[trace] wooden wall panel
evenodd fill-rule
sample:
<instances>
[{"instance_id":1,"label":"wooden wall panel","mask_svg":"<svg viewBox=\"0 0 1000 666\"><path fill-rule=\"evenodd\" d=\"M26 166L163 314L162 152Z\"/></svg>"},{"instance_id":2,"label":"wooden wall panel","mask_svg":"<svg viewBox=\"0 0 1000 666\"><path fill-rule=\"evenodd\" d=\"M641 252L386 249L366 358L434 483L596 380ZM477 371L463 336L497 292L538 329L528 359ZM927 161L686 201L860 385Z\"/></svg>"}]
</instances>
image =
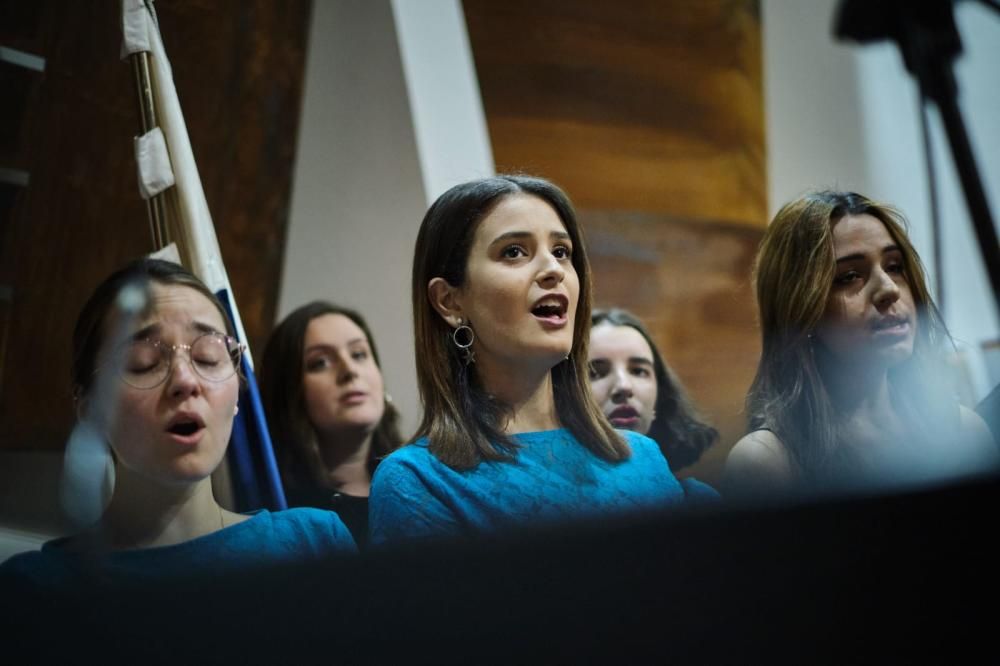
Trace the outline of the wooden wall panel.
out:
<instances>
[{"instance_id":1,"label":"wooden wall panel","mask_svg":"<svg viewBox=\"0 0 1000 666\"><path fill-rule=\"evenodd\" d=\"M510 0L500 3L483 0L465 0L464 5L497 168L543 173L571 189L580 208L642 210L761 227L766 217L760 27L756 2L741 0L631 0L622 4L597 0Z\"/></svg>"},{"instance_id":2,"label":"wooden wall panel","mask_svg":"<svg viewBox=\"0 0 1000 666\"><path fill-rule=\"evenodd\" d=\"M10 19L0 31L1 38L46 59L46 69L21 128L23 151L12 159L31 174L30 185L16 200L2 249L0 283L12 287L6 362L0 392L0 449L61 448L74 417L68 389L70 331L80 307L94 286L115 267L152 249L145 208L138 194L131 144L139 126L130 65L120 60L119 1L70 3L48 0L35 3L31 13L6 0L0 6L0 16ZM252 346L259 349L271 325L276 303L288 209L310 7L309 0L275 3L264 0L161 0L156 3L161 28L220 245Z\"/></svg>"},{"instance_id":3,"label":"wooden wall panel","mask_svg":"<svg viewBox=\"0 0 1000 666\"><path fill-rule=\"evenodd\" d=\"M720 443L713 447L698 464L684 473L716 481L730 446L744 433L743 398L753 376L759 356L754 328L755 308L749 287L750 266L761 235L756 230L682 221L656 214L582 211L581 220L585 227L595 278L595 304L599 307L624 306L645 321L660 351L685 384L692 398L720 432Z\"/></svg>"},{"instance_id":4,"label":"wooden wall panel","mask_svg":"<svg viewBox=\"0 0 1000 666\"><path fill-rule=\"evenodd\" d=\"M706 480L717 481L727 450L743 431L742 405L759 353L748 269L767 216L761 42L758 3L751 0L632 0L618 4L599 0L463 1L495 159L497 171L524 171L546 176L565 188L578 208L593 256L597 305L626 307L644 319L664 354L702 408L722 433L721 442L691 472Z\"/></svg>"}]
</instances>

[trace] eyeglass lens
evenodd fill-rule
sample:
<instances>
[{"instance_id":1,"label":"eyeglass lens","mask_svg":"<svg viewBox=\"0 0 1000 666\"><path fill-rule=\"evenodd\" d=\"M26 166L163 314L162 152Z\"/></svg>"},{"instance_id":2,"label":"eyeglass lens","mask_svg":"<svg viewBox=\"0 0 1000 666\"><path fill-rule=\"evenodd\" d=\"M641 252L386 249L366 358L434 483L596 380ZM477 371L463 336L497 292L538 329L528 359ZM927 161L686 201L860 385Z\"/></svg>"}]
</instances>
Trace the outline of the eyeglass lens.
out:
<instances>
[{"instance_id":1,"label":"eyeglass lens","mask_svg":"<svg viewBox=\"0 0 1000 666\"><path fill-rule=\"evenodd\" d=\"M137 340L130 343L125 347L121 368L122 379L128 384L137 388L152 388L165 381L170 371L173 356L177 354L178 349L183 348L188 352L191 366L200 377L209 381L219 382L234 376L240 348L228 337L215 334L207 334L197 338L190 346L171 346L155 340Z\"/></svg>"}]
</instances>

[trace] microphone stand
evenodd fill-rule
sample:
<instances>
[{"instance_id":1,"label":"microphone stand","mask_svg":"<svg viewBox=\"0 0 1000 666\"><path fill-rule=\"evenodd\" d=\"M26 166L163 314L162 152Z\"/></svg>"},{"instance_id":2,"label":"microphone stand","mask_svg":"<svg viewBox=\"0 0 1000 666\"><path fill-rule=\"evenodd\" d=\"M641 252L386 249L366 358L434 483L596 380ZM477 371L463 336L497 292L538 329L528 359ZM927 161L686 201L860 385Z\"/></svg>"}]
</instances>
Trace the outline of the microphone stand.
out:
<instances>
[{"instance_id":1,"label":"microphone stand","mask_svg":"<svg viewBox=\"0 0 1000 666\"><path fill-rule=\"evenodd\" d=\"M863 43L888 39L897 42L908 70L917 79L922 98L933 101L939 109L965 196L985 267L988 273L998 314L1000 314L1000 244L957 100L958 90L951 63L962 50L961 40L955 24L952 0L922 0L918 2L903 0L843 0L836 16L835 34L838 38ZM992 2L987 5L996 9Z\"/></svg>"}]
</instances>

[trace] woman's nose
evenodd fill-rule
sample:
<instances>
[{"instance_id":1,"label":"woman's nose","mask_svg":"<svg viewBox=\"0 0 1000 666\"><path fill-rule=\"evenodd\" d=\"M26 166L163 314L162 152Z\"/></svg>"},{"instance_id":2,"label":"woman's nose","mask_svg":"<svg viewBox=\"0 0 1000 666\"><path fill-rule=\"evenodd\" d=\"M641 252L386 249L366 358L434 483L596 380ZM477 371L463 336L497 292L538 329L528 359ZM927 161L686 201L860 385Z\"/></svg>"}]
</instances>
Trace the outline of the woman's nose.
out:
<instances>
[{"instance_id":1,"label":"woman's nose","mask_svg":"<svg viewBox=\"0 0 1000 666\"><path fill-rule=\"evenodd\" d=\"M337 379L338 383L343 384L348 383L358 376L357 370L353 361L345 360L340 365L337 370Z\"/></svg>"},{"instance_id":2,"label":"woman's nose","mask_svg":"<svg viewBox=\"0 0 1000 666\"><path fill-rule=\"evenodd\" d=\"M616 371L614 374L614 383L612 389L612 399L616 402L625 401L633 396L633 389L631 379L626 372Z\"/></svg>"},{"instance_id":3,"label":"woman's nose","mask_svg":"<svg viewBox=\"0 0 1000 666\"><path fill-rule=\"evenodd\" d=\"M874 286L873 297L873 301L877 308L882 309L887 308L898 300L900 296L900 286L893 277L885 271L879 268L876 271L873 279L877 281Z\"/></svg>"},{"instance_id":4,"label":"woman's nose","mask_svg":"<svg viewBox=\"0 0 1000 666\"><path fill-rule=\"evenodd\" d=\"M558 259L553 254L549 253L545 264L537 278L537 282L542 286L552 286L561 283L565 277L565 269Z\"/></svg>"},{"instance_id":5,"label":"woman's nose","mask_svg":"<svg viewBox=\"0 0 1000 666\"><path fill-rule=\"evenodd\" d=\"M197 393L201 386L199 378L195 373L189 358L175 353L168 370L167 387L168 394L172 396L184 396Z\"/></svg>"}]
</instances>

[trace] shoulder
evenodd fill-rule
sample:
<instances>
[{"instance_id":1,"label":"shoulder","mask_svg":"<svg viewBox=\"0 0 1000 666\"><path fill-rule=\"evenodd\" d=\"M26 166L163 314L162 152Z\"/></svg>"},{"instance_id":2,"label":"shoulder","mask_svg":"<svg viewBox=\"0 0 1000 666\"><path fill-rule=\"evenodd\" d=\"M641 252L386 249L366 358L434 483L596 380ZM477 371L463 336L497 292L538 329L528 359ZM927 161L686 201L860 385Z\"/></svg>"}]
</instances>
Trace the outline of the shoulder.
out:
<instances>
[{"instance_id":1,"label":"shoulder","mask_svg":"<svg viewBox=\"0 0 1000 666\"><path fill-rule=\"evenodd\" d=\"M791 459L787 449L782 441L771 430L757 430L746 435L733 446L727 458L726 465L736 467L745 466L770 468L776 471L791 471L792 467Z\"/></svg>"},{"instance_id":2,"label":"shoulder","mask_svg":"<svg viewBox=\"0 0 1000 666\"><path fill-rule=\"evenodd\" d=\"M309 507L298 507L274 512L263 511L252 517L267 516L276 530L288 526L323 526L337 522L336 514L332 511Z\"/></svg>"},{"instance_id":3,"label":"shoulder","mask_svg":"<svg viewBox=\"0 0 1000 666\"><path fill-rule=\"evenodd\" d=\"M668 476L676 481L673 471L659 444L654 440L643 434L627 430L617 430L618 434L622 436L628 446L630 453L629 457L621 462L627 466L641 470L644 475L652 474L661 477Z\"/></svg>"},{"instance_id":4,"label":"shoulder","mask_svg":"<svg viewBox=\"0 0 1000 666\"><path fill-rule=\"evenodd\" d=\"M720 494L711 486L692 477L681 479L678 480L683 490L686 501L691 505L700 505L711 506L717 504L721 499Z\"/></svg>"},{"instance_id":5,"label":"shoulder","mask_svg":"<svg viewBox=\"0 0 1000 666\"><path fill-rule=\"evenodd\" d=\"M968 448L968 453L975 459L982 462L986 469L996 468L1000 460L1000 453L992 433L983 418L974 411L964 406L960 406L960 427L963 435L962 440Z\"/></svg>"},{"instance_id":6,"label":"shoulder","mask_svg":"<svg viewBox=\"0 0 1000 666\"><path fill-rule=\"evenodd\" d=\"M734 445L727 458L724 469L723 484L727 492L737 495L746 495L756 491L773 492L788 488L798 480L798 473L787 448L774 432L767 430L757 430L746 435Z\"/></svg>"},{"instance_id":7,"label":"shoulder","mask_svg":"<svg viewBox=\"0 0 1000 666\"><path fill-rule=\"evenodd\" d=\"M963 433L974 436L983 443L995 444L992 434L983 418L974 411L960 404L960 423Z\"/></svg>"},{"instance_id":8,"label":"shoulder","mask_svg":"<svg viewBox=\"0 0 1000 666\"><path fill-rule=\"evenodd\" d=\"M657 442L645 435L634 431L626 430L618 430L617 432L624 438L633 454L640 457L655 454L662 455L660 452L660 447Z\"/></svg>"},{"instance_id":9,"label":"shoulder","mask_svg":"<svg viewBox=\"0 0 1000 666\"><path fill-rule=\"evenodd\" d=\"M0 586L5 587L15 580L21 584L45 586L53 585L57 586L73 578L73 571L71 555L51 546L52 542L47 542L41 550L26 551L16 554L9 558L0 565Z\"/></svg>"},{"instance_id":10,"label":"shoulder","mask_svg":"<svg viewBox=\"0 0 1000 666\"><path fill-rule=\"evenodd\" d=\"M392 452L384 458L376 469L388 463L395 465L422 461L433 457L429 449L429 440L425 437L421 437L415 441L405 444Z\"/></svg>"},{"instance_id":11,"label":"shoulder","mask_svg":"<svg viewBox=\"0 0 1000 666\"><path fill-rule=\"evenodd\" d=\"M372 480L372 496L394 490L399 490L398 486L421 478L434 477L438 475L443 464L429 451L427 438L421 438L396 450L382 460L376 468Z\"/></svg>"},{"instance_id":12,"label":"shoulder","mask_svg":"<svg viewBox=\"0 0 1000 666\"><path fill-rule=\"evenodd\" d=\"M268 538L293 544L298 542L320 550L340 550L353 551L356 547L349 531L337 514L327 510L303 507L298 507L274 512L262 511L243 523L249 527L255 522L261 533L268 532Z\"/></svg>"},{"instance_id":13,"label":"shoulder","mask_svg":"<svg viewBox=\"0 0 1000 666\"><path fill-rule=\"evenodd\" d=\"M378 466L372 479L369 504L369 545L377 548L393 542L416 540L460 533L459 519L452 501L457 490L461 485L459 475L439 461L429 450L425 438L402 447L389 455Z\"/></svg>"},{"instance_id":14,"label":"shoulder","mask_svg":"<svg viewBox=\"0 0 1000 666\"><path fill-rule=\"evenodd\" d=\"M40 550L33 550L18 553L10 557L0 565L0 573L6 576L27 574L38 569L47 559Z\"/></svg>"}]
</instances>

